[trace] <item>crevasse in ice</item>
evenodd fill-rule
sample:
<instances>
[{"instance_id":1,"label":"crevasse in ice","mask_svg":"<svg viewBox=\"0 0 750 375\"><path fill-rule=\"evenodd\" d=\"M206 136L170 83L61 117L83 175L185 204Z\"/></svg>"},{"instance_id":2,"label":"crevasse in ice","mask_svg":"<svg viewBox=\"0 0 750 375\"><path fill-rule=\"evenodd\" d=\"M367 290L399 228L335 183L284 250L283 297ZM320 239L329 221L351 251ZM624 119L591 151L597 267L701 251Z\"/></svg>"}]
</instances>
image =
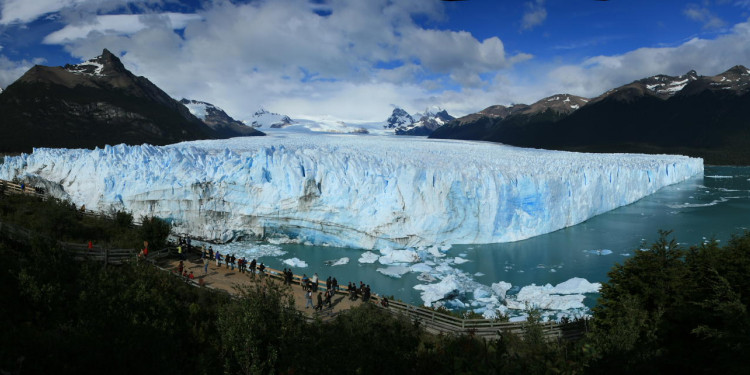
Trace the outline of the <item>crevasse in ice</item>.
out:
<instances>
[{"instance_id":1,"label":"crevasse in ice","mask_svg":"<svg viewBox=\"0 0 750 375\"><path fill-rule=\"evenodd\" d=\"M242 237L288 238L304 242L372 249L376 248L516 241L577 224L593 216L633 202L669 184L680 182L703 171L702 159L668 155L591 154L525 149L490 143L373 136L284 134L265 137L236 138L228 140L186 142L162 147L117 145L94 150L36 149L32 154L8 157L0 167L0 179L18 178L45 184L51 192L94 210L126 209L136 216L151 215L172 220L178 232L227 241Z\"/></svg>"}]
</instances>

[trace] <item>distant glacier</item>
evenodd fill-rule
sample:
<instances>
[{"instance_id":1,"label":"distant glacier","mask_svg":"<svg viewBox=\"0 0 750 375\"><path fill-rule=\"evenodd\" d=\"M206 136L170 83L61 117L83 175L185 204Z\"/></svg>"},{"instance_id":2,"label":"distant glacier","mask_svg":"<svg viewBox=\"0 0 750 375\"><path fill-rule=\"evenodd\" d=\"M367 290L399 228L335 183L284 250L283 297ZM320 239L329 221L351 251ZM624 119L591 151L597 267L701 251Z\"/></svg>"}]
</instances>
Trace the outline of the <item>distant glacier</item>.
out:
<instances>
[{"instance_id":1,"label":"distant glacier","mask_svg":"<svg viewBox=\"0 0 750 375\"><path fill-rule=\"evenodd\" d=\"M124 209L132 212L136 218L147 214L171 220L177 231L215 240L229 241L242 238L267 238L368 249L390 247L398 248L444 244L496 243L521 240L577 224L597 215L633 202L660 189L703 172L703 159L671 155L591 154L525 149L491 143L359 135L314 135L289 133L269 136L186 142L162 147L120 145L93 150L37 149L31 154L7 157L0 167L1 179L20 178L32 184L44 183L51 192L86 208L103 211Z\"/></svg>"}]
</instances>

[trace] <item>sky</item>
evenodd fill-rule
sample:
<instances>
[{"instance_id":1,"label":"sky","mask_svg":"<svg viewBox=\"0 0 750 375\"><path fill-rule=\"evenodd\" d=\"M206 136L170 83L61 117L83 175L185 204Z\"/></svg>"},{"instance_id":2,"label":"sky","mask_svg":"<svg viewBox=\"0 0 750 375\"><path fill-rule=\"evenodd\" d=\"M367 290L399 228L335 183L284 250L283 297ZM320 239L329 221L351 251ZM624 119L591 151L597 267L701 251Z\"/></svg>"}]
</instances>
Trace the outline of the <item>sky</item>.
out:
<instances>
[{"instance_id":1,"label":"sky","mask_svg":"<svg viewBox=\"0 0 750 375\"><path fill-rule=\"evenodd\" d=\"M397 106L411 113L438 106L459 117L498 104L530 103L561 92L593 98L614 87L656 74L681 75L693 69L702 75L716 75L736 65L750 66L750 0L655 1L651 0L557 0L503 1L481 0L450 1L428 0L147 0L0 0L0 87L5 88L35 64L54 66L79 63L99 55L105 47L120 57L124 65L135 74L146 77L176 99L185 98L206 101L223 108L230 115L243 121L261 107L293 118L361 122L384 121Z\"/></svg>"}]
</instances>

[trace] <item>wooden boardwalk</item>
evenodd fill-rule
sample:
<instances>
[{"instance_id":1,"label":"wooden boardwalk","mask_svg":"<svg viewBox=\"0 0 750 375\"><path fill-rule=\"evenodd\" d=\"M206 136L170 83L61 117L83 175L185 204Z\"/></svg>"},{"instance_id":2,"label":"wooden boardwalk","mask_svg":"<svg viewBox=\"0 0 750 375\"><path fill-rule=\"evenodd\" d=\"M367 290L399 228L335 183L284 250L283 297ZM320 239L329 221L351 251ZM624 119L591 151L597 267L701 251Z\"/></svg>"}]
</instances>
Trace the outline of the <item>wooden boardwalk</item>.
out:
<instances>
[{"instance_id":1,"label":"wooden boardwalk","mask_svg":"<svg viewBox=\"0 0 750 375\"><path fill-rule=\"evenodd\" d=\"M388 307L382 307L380 303L382 297L373 293L369 301L392 314L404 316L419 323L426 331L435 334L471 335L488 339L500 339L509 333L522 336L530 326L528 322L505 322L488 319L465 319L442 313L432 309L389 300ZM203 274L204 265L197 253L188 254L184 264L186 270L194 272L194 280L185 279L174 272L177 268L176 248L171 247L149 253L148 261L158 268L182 278L191 285L219 290L234 294L236 285L252 285L259 277L252 279L249 274L214 266L213 260L209 264L210 273ZM138 260L135 249L112 249L97 247L89 248L87 244L81 244L58 242L62 248L72 254L75 259L99 261L106 265L111 264L115 265ZM342 311L362 303L361 300L351 301L348 297L348 291L338 290L332 300L334 307L318 313L305 309L304 293L300 285L301 275L293 275L291 290L295 298L295 305L306 316L310 318L331 319ZM550 341L580 339L588 329L586 322L575 324L560 324L553 322L539 323L543 336ZM0 190L5 194L26 194L46 199L47 195L32 188L22 189L19 184L8 181L0 180ZM0 232L18 240L29 240L33 234L29 230L0 222ZM266 267L266 277L280 283L282 282L282 271ZM97 213L85 211L85 213L94 216L103 216ZM324 291L325 283L319 290Z\"/></svg>"}]
</instances>

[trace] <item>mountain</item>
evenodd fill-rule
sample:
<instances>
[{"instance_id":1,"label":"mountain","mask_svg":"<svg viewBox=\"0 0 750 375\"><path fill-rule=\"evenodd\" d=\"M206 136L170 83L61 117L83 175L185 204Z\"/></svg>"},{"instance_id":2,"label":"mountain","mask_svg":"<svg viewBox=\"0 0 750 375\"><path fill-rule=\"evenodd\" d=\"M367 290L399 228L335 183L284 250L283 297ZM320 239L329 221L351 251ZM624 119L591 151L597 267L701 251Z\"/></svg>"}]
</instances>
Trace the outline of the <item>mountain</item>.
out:
<instances>
[{"instance_id":1,"label":"mountain","mask_svg":"<svg viewBox=\"0 0 750 375\"><path fill-rule=\"evenodd\" d=\"M552 121L556 121L567 116L587 104L590 99L568 94L559 94L544 98L530 105L522 104L515 104L509 107L498 105L491 106L477 113L462 117L448 123L433 133L430 137L434 138L473 139L484 139L487 135L497 131L508 132L536 123ZM501 130L496 128L502 124Z\"/></svg>"},{"instance_id":2,"label":"mountain","mask_svg":"<svg viewBox=\"0 0 750 375\"><path fill-rule=\"evenodd\" d=\"M270 112L262 108L253 114L249 120L244 121L245 124L249 124L255 128L282 128L290 125L294 123L292 119L285 115L281 115L277 113Z\"/></svg>"},{"instance_id":3,"label":"mountain","mask_svg":"<svg viewBox=\"0 0 750 375\"><path fill-rule=\"evenodd\" d=\"M402 135L425 136L429 135L436 129L455 118L447 113L447 111L437 108L433 110L427 108L424 113L418 113L412 116L401 108L397 107L393 111L391 115L386 121L384 128L389 129L394 129L396 135Z\"/></svg>"},{"instance_id":4,"label":"mountain","mask_svg":"<svg viewBox=\"0 0 750 375\"><path fill-rule=\"evenodd\" d=\"M408 126L412 125L415 121L413 117L400 107L395 107L391 115L386 121L384 128L389 129L393 129L404 126Z\"/></svg>"},{"instance_id":5,"label":"mountain","mask_svg":"<svg viewBox=\"0 0 750 375\"><path fill-rule=\"evenodd\" d=\"M494 117L476 114L452 121L430 136L436 138L472 139L500 142L516 146L590 152L676 153L705 158L706 164L750 164L750 70L742 66L736 66L716 76L699 76L694 70L680 76L659 75L638 80L606 92L568 113L545 110L535 115L524 117L521 109L515 114Z\"/></svg>"},{"instance_id":6,"label":"mountain","mask_svg":"<svg viewBox=\"0 0 750 375\"><path fill-rule=\"evenodd\" d=\"M208 126L212 129L222 138L226 138L238 136L257 136L265 134L229 116L226 112L210 103L195 100L191 100L183 98L179 102L187 107L192 114L202 120Z\"/></svg>"},{"instance_id":7,"label":"mountain","mask_svg":"<svg viewBox=\"0 0 750 375\"><path fill-rule=\"evenodd\" d=\"M0 112L3 116L0 126L0 152L27 152L36 147L88 148L120 143L135 144L149 143L160 145L188 140L221 138L219 134L190 113L188 109L144 77L137 77L127 70L118 58L105 49L100 56L80 64L61 67L34 66L0 95Z\"/></svg>"}]
</instances>

